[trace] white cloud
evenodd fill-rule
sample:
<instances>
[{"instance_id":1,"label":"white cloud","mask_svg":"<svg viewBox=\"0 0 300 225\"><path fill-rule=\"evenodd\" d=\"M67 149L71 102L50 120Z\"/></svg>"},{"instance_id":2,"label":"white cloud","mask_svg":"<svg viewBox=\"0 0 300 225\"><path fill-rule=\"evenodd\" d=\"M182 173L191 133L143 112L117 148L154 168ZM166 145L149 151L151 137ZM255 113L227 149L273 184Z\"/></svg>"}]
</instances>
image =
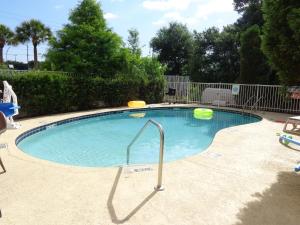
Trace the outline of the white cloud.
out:
<instances>
[{"instance_id":1,"label":"white cloud","mask_svg":"<svg viewBox=\"0 0 300 225\"><path fill-rule=\"evenodd\" d=\"M117 19L118 17L118 15L111 13L105 13L104 16L104 18L109 20L110 19Z\"/></svg>"},{"instance_id":2,"label":"white cloud","mask_svg":"<svg viewBox=\"0 0 300 225\"><path fill-rule=\"evenodd\" d=\"M59 10L65 7L63 6L65 5L55 5L54 8L58 10Z\"/></svg>"},{"instance_id":3,"label":"white cloud","mask_svg":"<svg viewBox=\"0 0 300 225\"><path fill-rule=\"evenodd\" d=\"M144 8L151 10L164 11L172 10L172 11L176 10L177 11L184 11L190 8L194 8L192 9L198 8L198 12L199 16L206 15L208 15L212 13L224 12L233 11L233 5L232 0L145 0L142 4Z\"/></svg>"},{"instance_id":4,"label":"white cloud","mask_svg":"<svg viewBox=\"0 0 300 225\"><path fill-rule=\"evenodd\" d=\"M164 14L162 18L163 19L156 20L158 21L153 22L153 25L158 26L162 26L167 24L172 21L176 21L185 24L190 27L194 27L197 23L197 19L192 17L186 17L182 16L179 12L173 11L175 12L169 12Z\"/></svg>"},{"instance_id":5,"label":"white cloud","mask_svg":"<svg viewBox=\"0 0 300 225\"><path fill-rule=\"evenodd\" d=\"M170 10L185 10L189 7L192 0L147 0L142 2L142 4L144 8L151 10L165 11Z\"/></svg>"},{"instance_id":6,"label":"white cloud","mask_svg":"<svg viewBox=\"0 0 300 225\"><path fill-rule=\"evenodd\" d=\"M152 24L159 27L166 25L168 22L166 20L162 19L156 21L155 20Z\"/></svg>"},{"instance_id":7,"label":"white cloud","mask_svg":"<svg viewBox=\"0 0 300 225\"><path fill-rule=\"evenodd\" d=\"M191 28L197 28L203 20L207 20L208 17L215 16L215 14L222 13L233 12L232 0L188 0L184 1L172 0L148 0L143 2L143 6L148 9L154 10L167 11L158 20L153 22L152 24L160 27L168 24L169 22L174 21L180 22L186 25ZM216 25L221 27L224 22L217 21Z\"/></svg>"},{"instance_id":8,"label":"white cloud","mask_svg":"<svg viewBox=\"0 0 300 225\"><path fill-rule=\"evenodd\" d=\"M210 0L212 1L207 1L207 3L203 4L198 4L197 9L196 15L194 15L198 18L207 18L207 16L212 15L210 14L229 12L232 12L233 10L232 0Z\"/></svg>"},{"instance_id":9,"label":"white cloud","mask_svg":"<svg viewBox=\"0 0 300 225\"><path fill-rule=\"evenodd\" d=\"M227 25L226 21L225 21L222 19L218 19L216 22L216 28L217 26L220 30L224 29L222 28Z\"/></svg>"}]
</instances>

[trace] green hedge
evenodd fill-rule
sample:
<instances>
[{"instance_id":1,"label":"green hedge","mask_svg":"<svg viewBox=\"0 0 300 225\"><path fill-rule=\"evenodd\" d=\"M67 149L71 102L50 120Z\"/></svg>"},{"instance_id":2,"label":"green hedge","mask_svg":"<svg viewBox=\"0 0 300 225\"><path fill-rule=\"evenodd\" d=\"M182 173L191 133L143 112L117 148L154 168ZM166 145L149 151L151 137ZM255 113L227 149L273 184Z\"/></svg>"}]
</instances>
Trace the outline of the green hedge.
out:
<instances>
[{"instance_id":1,"label":"green hedge","mask_svg":"<svg viewBox=\"0 0 300 225\"><path fill-rule=\"evenodd\" d=\"M126 105L128 101L133 100L140 99L144 100L148 103L154 103L161 102L163 97L164 81L162 77L154 79L134 78L121 77L110 80L95 76L73 76L61 73L37 72L25 72L27 73L18 74L11 76L0 74L0 80L6 80L12 85L14 90L18 97L19 105L21 106L20 117L26 117L83 110L98 108L100 101L104 102L106 106L119 106Z\"/></svg>"}]
</instances>

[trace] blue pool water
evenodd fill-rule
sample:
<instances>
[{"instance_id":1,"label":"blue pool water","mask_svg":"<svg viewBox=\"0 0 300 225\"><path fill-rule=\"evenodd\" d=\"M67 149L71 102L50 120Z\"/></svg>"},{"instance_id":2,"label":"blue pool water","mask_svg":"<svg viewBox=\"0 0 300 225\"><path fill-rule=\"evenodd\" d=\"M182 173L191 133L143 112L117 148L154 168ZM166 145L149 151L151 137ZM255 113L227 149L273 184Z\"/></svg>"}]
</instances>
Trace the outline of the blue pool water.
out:
<instances>
[{"instance_id":1,"label":"blue pool water","mask_svg":"<svg viewBox=\"0 0 300 225\"><path fill-rule=\"evenodd\" d=\"M92 167L111 166L122 165L126 163L126 150L128 145L137 133L150 118L162 124L165 132L165 152L164 161L171 161L193 155L205 150L211 143L216 133L221 129L233 126L256 122L260 120L259 118L240 114L222 111L214 111L214 117L210 120L200 120L193 117L193 108L172 108L170 109L159 109L134 112L127 111L113 114L99 116L75 121L61 125L54 126L25 138L18 143L18 147L25 152L36 157L64 164ZM134 164L155 163L158 161L159 149L159 133L156 127L150 125L133 146L131 150L130 159L130 163Z\"/></svg>"}]
</instances>

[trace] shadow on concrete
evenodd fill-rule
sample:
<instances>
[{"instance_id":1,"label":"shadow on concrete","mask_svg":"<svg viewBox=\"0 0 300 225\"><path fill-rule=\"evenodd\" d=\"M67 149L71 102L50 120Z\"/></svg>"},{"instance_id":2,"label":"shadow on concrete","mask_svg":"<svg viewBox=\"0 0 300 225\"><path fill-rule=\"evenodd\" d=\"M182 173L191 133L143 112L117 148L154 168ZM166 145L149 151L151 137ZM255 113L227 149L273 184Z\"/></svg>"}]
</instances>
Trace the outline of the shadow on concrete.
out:
<instances>
[{"instance_id":1,"label":"shadow on concrete","mask_svg":"<svg viewBox=\"0 0 300 225\"><path fill-rule=\"evenodd\" d=\"M256 111L256 115L257 114L265 119L269 121L278 123L282 124L282 128L288 118L292 116L296 116L296 114L280 113L273 112L261 111ZM247 112L251 113L251 111L247 110Z\"/></svg>"},{"instance_id":2,"label":"shadow on concrete","mask_svg":"<svg viewBox=\"0 0 300 225\"><path fill-rule=\"evenodd\" d=\"M1 158L0 156L0 167L2 168L2 172L1 170L0 174L6 173L6 170Z\"/></svg>"},{"instance_id":3,"label":"shadow on concrete","mask_svg":"<svg viewBox=\"0 0 300 225\"><path fill-rule=\"evenodd\" d=\"M237 216L240 221L234 225L300 225L300 175L292 172L280 172L277 178L277 182L273 184L267 189L262 193L256 193L252 196L257 199L248 203L247 203L245 207L241 209Z\"/></svg>"},{"instance_id":4,"label":"shadow on concrete","mask_svg":"<svg viewBox=\"0 0 300 225\"><path fill-rule=\"evenodd\" d=\"M119 167L118 171L116 176L107 201L107 206L111 219L112 222L116 224L121 224L127 221L139 211L147 202L151 200L151 198L158 192L155 190L153 191L139 204L126 216L122 219L119 219L118 217L115 209L113 203L114 196L119 182L120 177L122 173L123 168L121 167Z\"/></svg>"}]
</instances>

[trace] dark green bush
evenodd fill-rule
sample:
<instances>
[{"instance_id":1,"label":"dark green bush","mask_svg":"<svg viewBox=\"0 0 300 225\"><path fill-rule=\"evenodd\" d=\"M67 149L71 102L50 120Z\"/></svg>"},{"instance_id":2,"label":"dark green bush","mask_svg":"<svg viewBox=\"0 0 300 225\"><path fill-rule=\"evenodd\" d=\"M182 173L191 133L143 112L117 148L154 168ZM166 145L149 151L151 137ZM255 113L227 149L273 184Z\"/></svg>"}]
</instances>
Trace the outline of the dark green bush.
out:
<instances>
[{"instance_id":1,"label":"dark green bush","mask_svg":"<svg viewBox=\"0 0 300 225\"><path fill-rule=\"evenodd\" d=\"M127 78L125 76L112 79L105 79L95 76L75 76L64 74L57 72L38 72L28 72L20 74L8 75L0 75L0 81L6 80L12 85L14 90L18 97L19 105L21 106L20 117L36 116L50 114L92 109L99 107L99 101L104 102L106 106L119 106L126 105L127 101L140 99L144 100L148 103L154 103L162 101L164 85L164 81L163 77L152 79L135 77Z\"/></svg>"}]
</instances>

